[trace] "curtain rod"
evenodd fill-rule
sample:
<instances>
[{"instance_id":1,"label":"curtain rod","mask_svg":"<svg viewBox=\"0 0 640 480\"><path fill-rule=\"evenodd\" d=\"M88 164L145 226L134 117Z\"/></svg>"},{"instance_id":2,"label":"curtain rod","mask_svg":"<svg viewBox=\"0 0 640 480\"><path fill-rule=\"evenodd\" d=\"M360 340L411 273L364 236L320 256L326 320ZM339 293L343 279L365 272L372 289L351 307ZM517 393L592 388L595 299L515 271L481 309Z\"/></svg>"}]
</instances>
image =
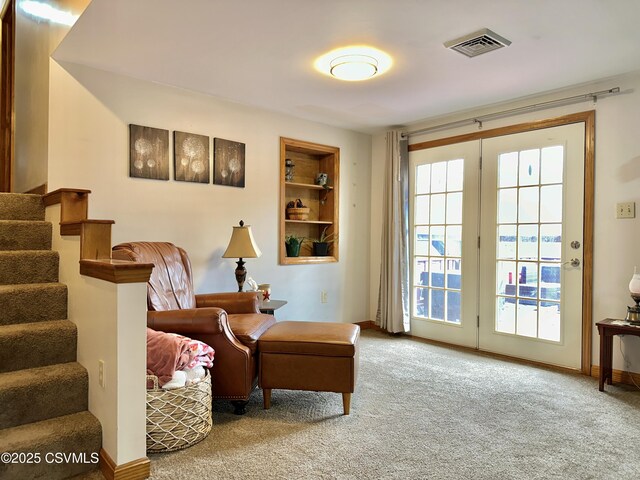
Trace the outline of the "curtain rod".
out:
<instances>
[{"instance_id":1,"label":"curtain rod","mask_svg":"<svg viewBox=\"0 0 640 480\"><path fill-rule=\"evenodd\" d=\"M462 120L447 123L412 131L402 133L402 137L407 138L415 135L477 123L480 130L484 121L496 119L527 112L540 110L552 107L571 104L589 100L596 102L599 97L616 94L620 92L619 86L606 90L568 97L539 103L488 114Z\"/></svg>"}]
</instances>

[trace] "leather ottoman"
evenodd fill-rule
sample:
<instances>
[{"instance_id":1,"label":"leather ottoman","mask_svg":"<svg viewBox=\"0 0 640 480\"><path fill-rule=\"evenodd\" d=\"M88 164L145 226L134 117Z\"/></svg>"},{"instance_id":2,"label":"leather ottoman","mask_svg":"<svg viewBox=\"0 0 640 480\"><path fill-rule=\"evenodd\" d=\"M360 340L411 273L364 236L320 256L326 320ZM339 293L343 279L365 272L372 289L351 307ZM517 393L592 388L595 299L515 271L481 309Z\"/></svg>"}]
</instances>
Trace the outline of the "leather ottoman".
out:
<instances>
[{"instance_id":1,"label":"leather ottoman","mask_svg":"<svg viewBox=\"0 0 640 480\"><path fill-rule=\"evenodd\" d=\"M259 364L259 386L263 389L264 409L270 409L272 389L284 389L333 392L342 393L344 414L349 416L351 395L354 391L358 370L358 344L360 329L359 325L323 322L304 322L285 321L278 322L267 330L258 340Z\"/></svg>"}]
</instances>

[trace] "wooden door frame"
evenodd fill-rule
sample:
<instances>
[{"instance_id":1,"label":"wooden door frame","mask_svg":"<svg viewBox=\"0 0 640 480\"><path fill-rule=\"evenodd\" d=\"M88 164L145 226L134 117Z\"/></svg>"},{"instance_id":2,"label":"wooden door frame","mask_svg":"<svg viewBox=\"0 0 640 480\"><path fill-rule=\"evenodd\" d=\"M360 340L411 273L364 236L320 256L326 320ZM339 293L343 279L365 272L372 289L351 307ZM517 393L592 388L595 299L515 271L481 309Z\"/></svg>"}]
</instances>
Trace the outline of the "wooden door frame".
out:
<instances>
[{"instance_id":1,"label":"wooden door frame","mask_svg":"<svg viewBox=\"0 0 640 480\"><path fill-rule=\"evenodd\" d=\"M16 7L15 0L8 0L1 14L2 35L0 75L0 192L11 192L13 188L13 178L12 174L14 158L14 136L15 124L14 117L15 79L15 23Z\"/></svg>"},{"instance_id":2,"label":"wooden door frame","mask_svg":"<svg viewBox=\"0 0 640 480\"><path fill-rule=\"evenodd\" d=\"M582 332L581 373L591 376L593 322L592 318L593 286L593 252L595 157L595 110L591 110L548 119L502 127L418 143L409 145L409 152L430 148L475 140L479 140L577 123L585 123L584 164L584 198L583 231L583 272L582 303Z\"/></svg>"}]
</instances>

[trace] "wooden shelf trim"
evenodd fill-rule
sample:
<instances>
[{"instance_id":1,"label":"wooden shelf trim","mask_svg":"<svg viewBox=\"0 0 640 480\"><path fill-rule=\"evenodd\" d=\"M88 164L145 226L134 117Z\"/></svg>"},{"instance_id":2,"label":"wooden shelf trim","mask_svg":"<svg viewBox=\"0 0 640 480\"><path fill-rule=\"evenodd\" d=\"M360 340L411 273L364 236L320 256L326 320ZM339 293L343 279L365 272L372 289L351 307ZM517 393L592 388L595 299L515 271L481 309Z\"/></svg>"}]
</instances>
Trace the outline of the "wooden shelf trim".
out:
<instances>
[{"instance_id":1,"label":"wooden shelf trim","mask_svg":"<svg viewBox=\"0 0 640 480\"><path fill-rule=\"evenodd\" d=\"M314 184L303 183L293 182L285 182L285 187L289 187L309 189L316 190L326 190L330 191L334 189L334 187L332 186L322 186Z\"/></svg>"},{"instance_id":2,"label":"wooden shelf trim","mask_svg":"<svg viewBox=\"0 0 640 480\"><path fill-rule=\"evenodd\" d=\"M80 259L80 274L89 276L118 284L123 283L147 283L153 268L153 264L147 263L139 263L131 261L107 259L98 260Z\"/></svg>"},{"instance_id":3,"label":"wooden shelf trim","mask_svg":"<svg viewBox=\"0 0 640 480\"><path fill-rule=\"evenodd\" d=\"M304 264L317 263L334 263L338 260L333 256L299 256L297 257L285 257L282 263L286 265Z\"/></svg>"},{"instance_id":4,"label":"wooden shelf trim","mask_svg":"<svg viewBox=\"0 0 640 480\"><path fill-rule=\"evenodd\" d=\"M288 223L309 224L331 225L335 222L330 221L312 220L299 220L285 219L285 222Z\"/></svg>"}]
</instances>

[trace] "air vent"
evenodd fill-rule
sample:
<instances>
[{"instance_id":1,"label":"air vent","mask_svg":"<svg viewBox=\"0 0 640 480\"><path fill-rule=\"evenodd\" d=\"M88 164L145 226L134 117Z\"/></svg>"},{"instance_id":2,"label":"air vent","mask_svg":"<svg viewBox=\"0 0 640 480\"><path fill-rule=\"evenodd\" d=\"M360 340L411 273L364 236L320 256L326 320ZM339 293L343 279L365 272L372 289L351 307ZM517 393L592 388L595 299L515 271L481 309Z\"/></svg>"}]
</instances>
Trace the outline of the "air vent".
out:
<instances>
[{"instance_id":1,"label":"air vent","mask_svg":"<svg viewBox=\"0 0 640 480\"><path fill-rule=\"evenodd\" d=\"M512 42L504 38L492 31L486 28L460 38L444 43L445 47L459 52L469 57L473 57L510 45Z\"/></svg>"}]
</instances>

